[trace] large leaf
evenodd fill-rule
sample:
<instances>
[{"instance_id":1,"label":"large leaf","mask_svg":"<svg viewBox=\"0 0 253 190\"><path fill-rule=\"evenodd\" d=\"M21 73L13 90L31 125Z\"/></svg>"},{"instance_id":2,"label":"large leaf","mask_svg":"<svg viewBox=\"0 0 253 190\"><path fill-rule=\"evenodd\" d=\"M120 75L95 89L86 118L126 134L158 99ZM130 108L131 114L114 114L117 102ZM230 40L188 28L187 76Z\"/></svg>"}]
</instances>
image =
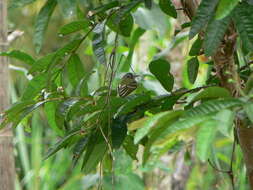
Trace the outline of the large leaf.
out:
<instances>
[{"instance_id":1,"label":"large leaf","mask_svg":"<svg viewBox=\"0 0 253 190\"><path fill-rule=\"evenodd\" d=\"M14 51L6 52L0 52L0 56L7 56L13 58L14 58L23 62L27 64L32 66L35 62L36 61L32 58L33 57L24 52L17 50L12 50Z\"/></svg>"},{"instance_id":2,"label":"large leaf","mask_svg":"<svg viewBox=\"0 0 253 190\"><path fill-rule=\"evenodd\" d=\"M84 67L78 54L72 54L68 61L67 66L67 71L69 80L73 87L76 88L76 87L85 74Z\"/></svg>"},{"instance_id":3,"label":"large leaf","mask_svg":"<svg viewBox=\"0 0 253 190\"><path fill-rule=\"evenodd\" d=\"M189 81L193 84L195 81L197 77L198 73L199 66L199 62L197 57L195 57L193 58L188 61L187 62L187 70Z\"/></svg>"},{"instance_id":4,"label":"large leaf","mask_svg":"<svg viewBox=\"0 0 253 190\"><path fill-rule=\"evenodd\" d=\"M88 142L86 151L84 157L83 163L82 166L82 170L86 173L88 173L95 169L95 168L99 162L100 161L103 159L105 152L106 154L107 147L106 143L101 134L96 133L89 138L89 142ZM100 131L98 132L100 133Z\"/></svg>"},{"instance_id":5,"label":"large leaf","mask_svg":"<svg viewBox=\"0 0 253 190\"><path fill-rule=\"evenodd\" d=\"M40 72L47 68L47 67L51 62L53 59L55 55L54 53L50 53L52 54L48 54L42 57L37 60L36 61L34 65L33 63L33 65L29 71L29 73Z\"/></svg>"},{"instance_id":6,"label":"large leaf","mask_svg":"<svg viewBox=\"0 0 253 190\"><path fill-rule=\"evenodd\" d=\"M216 113L221 110L233 107L241 106L245 104L241 101L241 100L233 98L225 98L227 99L215 100L211 100L203 103L197 106L186 111L184 115L186 117L201 116L209 114Z\"/></svg>"},{"instance_id":7,"label":"large leaf","mask_svg":"<svg viewBox=\"0 0 253 190\"><path fill-rule=\"evenodd\" d=\"M45 88L48 74L46 73L42 73L36 76L30 81L29 81L28 85L25 90L23 94L21 99L24 101L25 100L30 100L34 98L40 93L43 88Z\"/></svg>"},{"instance_id":8,"label":"large leaf","mask_svg":"<svg viewBox=\"0 0 253 190\"><path fill-rule=\"evenodd\" d=\"M231 137L231 133L233 125L235 114L235 112L228 109L224 109L224 110L219 111L216 115L214 119L217 120L217 128L223 135L227 137Z\"/></svg>"},{"instance_id":9,"label":"large leaf","mask_svg":"<svg viewBox=\"0 0 253 190\"><path fill-rule=\"evenodd\" d=\"M48 101L48 100L37 102L29 100L25 101L24 101L17 103L11 108L2 114L4 115L0 117L1 121L0 128L5 127L8 123L12 123L12 127L16 127L25 117L39 107Z\"/></svg>"},{"instance_id":10,"label":"large leaf","mask_svg":"<svg viewBox=\"0 0 253 190\"><path fill-rule=\"evenodd\" d=\"M36 19L35 24L35 30L33 40L33 44L34 42L36 52L39 53L41 49L44 37L45 32L47 28L50 18L57 4L57 1L55 0L48 0L45 4L41 9Z\"/></svg>"},{"instance_id":11,"label":"large leaf","mask_svg":"<svg viewBox=\"0 0 253 190\"><path fill-rule=\"evenodd\" d=\"M134 108L141 104L146 103L151 99L149 95L139 95L130 100L126 103L121 106L118 110L116 114L113 116L116 118L121 115L134 111Z\"/></svg>"},{"instance_id":12,"label":"large leaf","mask_svg":"<svg viewBox=\"0 0 253 190\"><path fill-rule=\"evenodd\" d=\"M136 153L137 155L138 149L138 145L135 145L134 143L134 139L131 135L127 135L124 141L123 146L126 152L132 159L137 160Z\"/></svg>"},{"instance_id":13,"label":"large leaf","mask_svg":"<svg viewBox=\"0 0 253 190\"><path fill-rule=\"evenodd\" d=\"M111 133L112 143L112 147L117 149L118 148L120 147L124 140L127 134L127 127L126 123L125 116L122 117L114 119L111 125Z\"/></svg>"},{"instance_id":14,"label":"large leaf","mask_svg":"<svg viewBox=\"0 0 253 190\"><path fill-rule=\"evenodd\" d=\"M79 159L83 153L86 147L87 141L88 143L88 139L85 135L85 137L81 138L75 145L73 149L73 165L74 167L77 163Z\"/></svg>"},{"instance_id":15,"label":"large leaf","mask_svg":"<svg viewBox=\"0 0 253 190\"><path fill-rule=\"evenodd\" d=\"M79 31L83 29L85 29L89 27L90 26L90 22L86 20L81 20L77 21L74 21L65 25L62 27L60 29L58 33L58 34L63 36L66 35Z\"/></svg>"},{"instance_id":16,"label":"large leaf","mask_svg":"<svg viewBox=\"0 0 253 190\"><path fill-rule=\"evenodd\" d=\"M63 130L61 130L58 126L56 122L55 111L56 113L57 103L55 102L47 102L44 106L45 115L46 115L48 123L50 126L58 135L63 136L64 134Z\"/></svg>"},{"instance_id":17,"label":"large leaf","mask_svg":"<svg viewBox=\"0 0 253 190\"><path fill-rule=\"evenodd\" d=\"M222 19L229 15L231 12L236 6L239 2L239 0L220 0L216 11L215 18L218 19Z\"/></svg>"},{"instance_id":18,"label":"large leaf","mask_svg":"<svg viewBox=\"0 0 253 190\"><path fill-rule=\"evenodd\" d=\"M163 59L159 59L152 61L149 65L149 69L151 73L155 75L155 76L164 88L169 92L173 89L174 81L174 79L170 72L170 63Z\"/></svg>"},{"instance_id":19,"label":"large leaf","mask_svg":"<svg viewBox=\"0 0 253 190\"><path fill-rule=\"evenodd\" d=\"M167 139L171 137L171 135L176 134L180 132L182 132L188 129L196 126L205 121L210 120L213 115L209 114L210 115L206 114L205 115L201 115L189 117L187 117L183 119L176 121L172 124L167 125L165 129L156 137L155 142L157 144L159 144L166 141Z\"/></svg>"},{"instance_id":20,"label":"large leaf","mask_svg":"<svg viewBox=\"0 0 253 190\"><path fill-rule=\"evenodd\" d=\"M196 154L200 160L204 162L207 161L210 151L210 147L211 147L217 131L217 122L214 120L208 120L210 121L206 121L201 124L202 126L199 130L197 134L196 143Z\"/></svg>"},{"instance_id":21,"label":"large leaf","mask_svg":"<svg viewBox=\"0 0 253 190\"><path fill-rule=\"evenodd\" d=\"M196 15L193 20L192 23L191 30L190 28L189 38L191 39L199 32L203 29L210 19L218 2L218 0L202 0L197 10Z\"/></svg>"},{"instance_id":22,"label":"large leaf","mask_svg":"<svg viewBox=\"0 0 253 190\"><path fill-rule=\"evenodd\" d=\"M155 127L157 128L158 122L162 123L162 120L166 120L166 121L173 117L173 113L172 115L171 112L161 112L146 119L141 128L137 130L137 131L134 138L134 143L136 144L148 134L151 129Z\"/></svg>"},{"instance_id":23,"label":"large leaf","mask_svg":"<svg viewBox=\"0 0 253 190\"><path fill-rule=\"evenodd\" d=\"M166 14L174 18L177 18L177 13L175 8L171 1L172 0L159 0L159 5L162 11Z\"/></svg>"},{"instance_id":24,"label":"large leaf","mask_svg":"<svg viewBox=\"0 0 253 190\"><path fill-rule=\"evenodd\" d=\"M238 4L234 11L233 19L235 23L236 28L242 41L242 43L243 51L246 52L253 51L253 14L252 16L253 9L253 5L249 5L244 0L242 3Z\"/></svg>"},{"instance_id":25,"label":"large leaf","mask_svg":"<svg viewBox=\"0 0 253 190\"><path fill-rule=\"evenodd\" d=\"M92 15L98 14L106 11L112 8L119 6L119 1L117 0L118 1L113 1L108 3L95 8L95 9L92 10Z\"/></svg>"},{"instance_id":26,"label":"large leaf","mask_svg":"<svg viewBox=\"0 0 253 190\"><path fill-rule=\"evenodd\" d=\"M227 17L221 20L217 20L213 19L208 25L206 31L206 33L204 39L204 50L206 55L209 56L213 55L217 50L223 38L226 31L231 20L231 18L229 17Z\"/></svg>"},{"instance_id":27,"label":"large leaf","mask_svg":"<svg viewBox=\"0 0 253 190\"><path fill-rule=\"evenodd\" d=\"M100 63L106 65L106 57L104 47L104 33L105 23L103 22L101 23L100 23L95 27L93 31L94 33L93 40L92 38L92 43L93 51L96 57Z\"/></svg>"},{"instance_id":28,"label":"large leaf","mask_svg":"<svg viewBox=\"0 0 253 190\"><path fill-rule=\"evenodd\" d=\"M131 37L131 39L129 43L129 50L126 60L123 65L121 70L125 72L127 72L129 69L132 61L132 57L134 52L134 49L139 40L139 39L145 32L145 30L139 27L133 32L133 33Z\"/></svg>"},{"instance_id":29,"label":"large leaf","mask_svg":"<svg viewBox=\"0 0 253 190\"><path fill-rule=\"evenodd\" d=\"M78 102L78 99L76 98L70 98L68 99L67 99L58 104L55 114L55 119L58 127L62 129L63 127L64 129L64 122L66 119L68 113L71 108L74 104Z\"/></svg>"},{"instance_id":30,"label":"large leaf","mask_svg":"<svg viewBox=\"0 0 253 190\"><path fill-rule=\"evenodd\" d=\"M194 102L199 100L203 100L217 98L226 98L231 97L231 96L230 92L226 89L221 87L215 86L211 87L209 87L203 90L196 95L191 102Z\"/></svg>"}]
</instances>

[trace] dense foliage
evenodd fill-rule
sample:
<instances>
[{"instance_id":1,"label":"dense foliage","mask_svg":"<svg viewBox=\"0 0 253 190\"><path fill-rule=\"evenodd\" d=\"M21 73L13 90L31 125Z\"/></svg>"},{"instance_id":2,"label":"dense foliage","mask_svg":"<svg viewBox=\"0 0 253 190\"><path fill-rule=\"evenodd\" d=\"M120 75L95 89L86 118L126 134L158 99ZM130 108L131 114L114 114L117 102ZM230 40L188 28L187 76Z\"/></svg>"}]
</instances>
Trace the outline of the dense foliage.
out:
<instances>
[{"instance_id":1,"label":"dense foliage","mask_svg":"<svg viewBox=\"0 0 253 190\"><path fill-rule=\"evenodd\" d=\"M148 173L157 168L167 171L168 167L159 165L161 157L166 154L173 155L183 150L184 161L192 164L187 189L225 189L231 189L231 184L228 178L224 183L216 174L226 177L226 173L233 172L232 186L237 189L247 189L246 174L240 149L235 147L234 130L236 121L242 118L246 126L253 122L252 79L250 64L253 50L253 2L244 0L202 0L192 20L183 23L175 33L166 31L180 16L190 14L183 8L175 8L172 0L114 0L100 1L46 0L37 15L34 26L33 43L38 57L20 50L12 50L0 53L1 56L8 56L21 62L27 71L26 75L29 81L17 102L2 114L1 128L10 122L14 128L21 123L34 135L41 135L44 129L38 120L45 120L50 127L56 142L57 135L61 139L49 148L44 156L45 160L56 154L61 154L62 149L67 148L68 159L72 158L73 173L80 169L87 176L87 188L96 185L105 189L138 189L144 189L144 182L131 168L134 160L138 161L137 167L141 168L143 173ZM52 52L46 51L40 53L47 42L44 38L53 13L59 6L62 10L69 22L58 29L57 34L66 43ZM178 88L167 54L174 48L188 40L187 36L192 39L186 60L185 68L181 71L183 75L183 84ZM221 68L223 74L227 76L225 83L215 65L216 55L224 43L228 43L235 38L237 42L233 56L234 70L229 70L225 67ZM148 56L148 72L141 69L143 63L133 63L136 49L142 38L149 30L154 32L149 36L159 48L153 47ZM138 87L135 92L124 98L118 96L116 89L123 73L134 71L139 74ZM10 5L10 9L21 7L35 2L35 0L13 0ZM91 70L83 65L89 57L95 63ZM221 167L231 168L224 174L217 174ZM159 38L163 39L170 38L170 45L163 45ZM199 174L201 170L204 182L196 183ZM225 34L235 28L226 39ZM151 83L155 83L158 88L153 88ZM230 50L223 48L224 54ZM164 26L164 20L169 24ZM236 158L229 156L236 154Z\"/></svg>"}]
</instances>

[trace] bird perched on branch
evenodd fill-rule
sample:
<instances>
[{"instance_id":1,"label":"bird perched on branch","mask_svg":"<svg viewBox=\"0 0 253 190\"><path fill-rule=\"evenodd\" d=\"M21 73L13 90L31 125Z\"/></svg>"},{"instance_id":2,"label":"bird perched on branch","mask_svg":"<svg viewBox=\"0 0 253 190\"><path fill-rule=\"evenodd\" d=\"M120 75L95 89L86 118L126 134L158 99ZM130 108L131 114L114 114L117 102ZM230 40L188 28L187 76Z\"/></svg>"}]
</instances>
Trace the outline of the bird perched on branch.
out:
<instances>
[{"instance_id":1,"label":"bird perched on branch","mask_svg":"<svg viewBox=\"0 0 253 190\"><path fill-rule=\"evenodd\" d=\"M135 90L137 87L137 83L135 79L139 75L135 75L131 73L127 73L122 77L121 81L118 86L118 95L121 97L125 97Z\"/></svg>"}]
</instances>

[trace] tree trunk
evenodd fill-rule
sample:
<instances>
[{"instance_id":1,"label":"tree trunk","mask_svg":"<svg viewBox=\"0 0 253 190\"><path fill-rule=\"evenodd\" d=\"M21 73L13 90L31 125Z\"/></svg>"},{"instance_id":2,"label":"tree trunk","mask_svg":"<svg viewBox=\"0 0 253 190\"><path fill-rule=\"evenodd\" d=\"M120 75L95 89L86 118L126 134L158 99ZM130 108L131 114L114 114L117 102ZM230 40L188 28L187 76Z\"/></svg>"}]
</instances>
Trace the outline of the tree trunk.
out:
<instances>
[{"instance_id":1,"label":"tree trunk","mask_svg":"<svg viewBox=\"0 0 253 190\"><path fill-rule=\"evenodd\" d=\"M12 141L13 137L11 128L7 126L7 128L0 130L0 190L14 190L14 186L15 172L14 167L13 146ZM8 61L7 57L4 56L0 56L0 112L2 112L7 108L9 104L8 90L8 75L9 77L8 70ZM6 51L7 47L7 0L0 0L0 51Z\"/></svg>"}]
</instances>

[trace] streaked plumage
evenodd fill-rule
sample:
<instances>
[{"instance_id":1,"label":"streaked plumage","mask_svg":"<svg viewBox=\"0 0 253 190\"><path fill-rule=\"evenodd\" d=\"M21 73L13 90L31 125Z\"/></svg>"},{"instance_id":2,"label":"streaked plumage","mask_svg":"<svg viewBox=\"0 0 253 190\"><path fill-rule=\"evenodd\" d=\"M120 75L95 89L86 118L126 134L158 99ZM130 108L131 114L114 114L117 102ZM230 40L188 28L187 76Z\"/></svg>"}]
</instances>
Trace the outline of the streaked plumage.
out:
<instances>
[{"instance_id":1,"label":"streaked plumage","mask_svg":"<svg viewBox=\"0 0 253 190\"><path fill-rule=\"evenodd\" d=\"M137 83L135 79L136 76L137 78L137 75L133 75L132 73L128 73L124 75L119 85L118 86L118 93L120 97L125 97L135 90L137 87Z\"/></svg>"}]
</instances>

